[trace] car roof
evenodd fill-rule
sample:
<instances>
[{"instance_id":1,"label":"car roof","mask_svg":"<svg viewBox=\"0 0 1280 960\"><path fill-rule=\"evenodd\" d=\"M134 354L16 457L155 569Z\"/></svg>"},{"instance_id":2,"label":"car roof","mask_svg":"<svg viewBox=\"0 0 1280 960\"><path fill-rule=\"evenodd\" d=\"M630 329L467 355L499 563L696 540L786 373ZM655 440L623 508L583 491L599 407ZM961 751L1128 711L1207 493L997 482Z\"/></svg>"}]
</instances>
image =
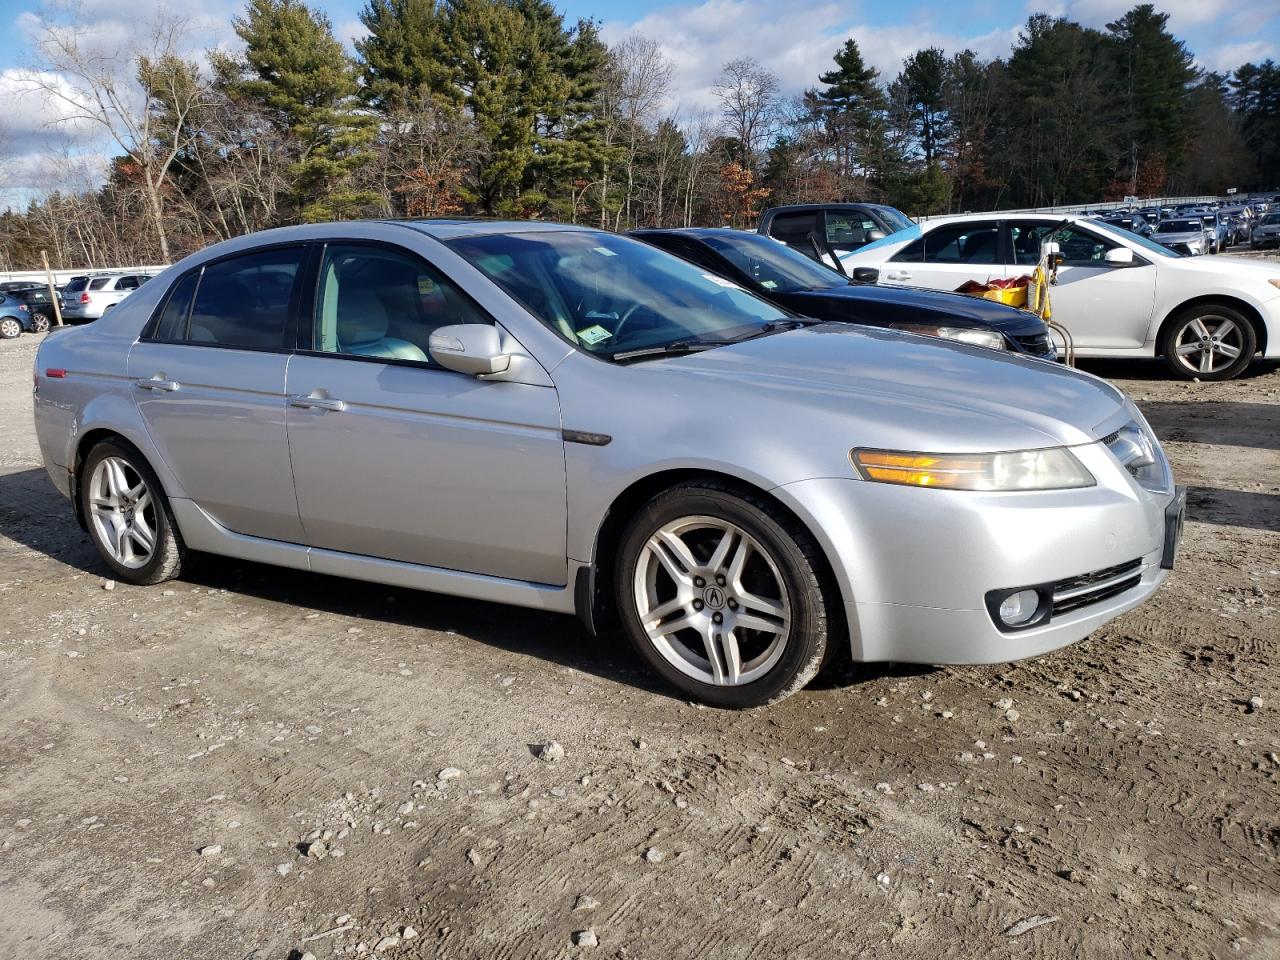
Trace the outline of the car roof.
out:
<instances>
[{"instance_id":1,"label":"car roof","mask_svg":"<svg viewBox=\"0 0 1280 960\"><path fill-rule=\"evenodd\" d=\"M753 231L742 230L728 227L674 227L670 228L643 228L631 231L630 235L641 237L648 235L669 234L698 238L728 235L761 239L761 235Z\"/></svg>"},{"instance_id":2,"label":"car roof","mask_svg":"<svg viewBox=\"0 0 1280 960\"><path fill-rule=\"evenodd\" d=\"M579 224L566 224L549 221L530 221L477 218L437 218L414 220L388 220L380 222L394 223L414 229L440 240L446 240L465 237L499 234L512 234L563 231L600 232L594 228Z\"/></svg>"}]
</instances>

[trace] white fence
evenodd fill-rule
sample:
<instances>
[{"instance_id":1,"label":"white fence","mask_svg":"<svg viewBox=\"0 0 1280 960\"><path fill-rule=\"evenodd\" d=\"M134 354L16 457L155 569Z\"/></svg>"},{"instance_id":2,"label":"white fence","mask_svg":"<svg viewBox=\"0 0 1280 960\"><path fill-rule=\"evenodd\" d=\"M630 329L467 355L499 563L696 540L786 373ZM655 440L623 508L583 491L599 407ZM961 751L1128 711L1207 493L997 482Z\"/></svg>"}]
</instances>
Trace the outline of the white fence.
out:
<instances>
[{"instance_id":1,"label":"white fence","mask_svg":"<svg viewBox=\"0 0 1280 960\"><path fill-rule=\"evenodd\" d=\"M142 273L154 276L165 269L168 265L139 265L105 269L77 269L52 271L55 284L60 285L77 276L89 276L110 273ZM42 269L33 271L0 272L0 282L11 281L28 281L41 284L46 283L46 274Z\"/></svg>"},{"instance_id":2,"label":"white fence","mask_svg":"<svg viewBox=\"0 0 1280 960\"><path fill-rule=\"evenodd\" d=\"M1175 207L1181 205L1203 204L1216 201L1228 201L1237 200L1241 203L1247 202L1247 197L1191 196L1182 197L1157 197L1141 198L1132 202L1118 201L1025 208L991 211L963 211L967 214L989 212L994 215L1013 214L1058 214L1069 215L1123 209L1151 207ZM943 216L952 216L956 214L939 214L918 218L921 222Z\"/></svg>"}]
</instances>

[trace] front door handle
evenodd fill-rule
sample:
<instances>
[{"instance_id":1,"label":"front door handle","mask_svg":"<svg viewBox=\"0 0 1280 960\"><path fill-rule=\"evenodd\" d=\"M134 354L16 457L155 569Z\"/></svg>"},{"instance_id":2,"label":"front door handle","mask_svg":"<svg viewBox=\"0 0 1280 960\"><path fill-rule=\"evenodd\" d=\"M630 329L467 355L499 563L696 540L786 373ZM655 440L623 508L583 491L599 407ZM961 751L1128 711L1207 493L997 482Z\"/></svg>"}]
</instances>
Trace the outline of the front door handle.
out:
<instances>
[{"instance_id":1,"label":"front door handle","mask_svg":"<svg viewBox=\"0 0 1280 960\"><path fill-rule=\"evenodd\" d=\"M309 409L324 411L341 412L346 409L346 403L342 400L325 396L306 396L296 395L289 397L289 405L296 408Z\"/></svg>"},{"instance_id":2,"label":"front door handle","mask_svg":"<svg viewBox=\"0 0 1280 960\"><path fill-rule=\"evenodd\" d=\"M159 375L149 379L140 379L134 382L138 388L150 391L173 392L179 390L179 384L175 381L164 379Z\"/></svg>"},{"instance_id":3,"label":"front door handle","mask_svg":"<svg viewBox=\"0 0 1280 960\"><path fill-rule=\"evenodd\" d=\"M898 281L904 281L912 279L911 273L904 271L896 271L885 274L886 279Z\"/></svg>"}]
</instances>

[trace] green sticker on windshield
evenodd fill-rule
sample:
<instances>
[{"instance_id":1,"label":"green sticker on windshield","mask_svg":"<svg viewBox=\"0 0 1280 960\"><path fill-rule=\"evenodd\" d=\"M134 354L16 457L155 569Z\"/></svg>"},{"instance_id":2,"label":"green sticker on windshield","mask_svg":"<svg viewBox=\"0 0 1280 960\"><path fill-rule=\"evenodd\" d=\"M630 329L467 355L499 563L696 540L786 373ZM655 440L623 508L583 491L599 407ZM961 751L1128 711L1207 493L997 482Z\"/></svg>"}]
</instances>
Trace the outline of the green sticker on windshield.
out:
<instances>
[{"instance_id":1,"label":"green sticker on windshield","mask_svg":"<svg viewBox=\"0 0 1280 960\"><path fill-rule=\"evenodd\" d=\"M613 335L600 325L596 324L576 332L579 340L589 345L595 345L609 338Z\"/></svg>"}]
</instances>

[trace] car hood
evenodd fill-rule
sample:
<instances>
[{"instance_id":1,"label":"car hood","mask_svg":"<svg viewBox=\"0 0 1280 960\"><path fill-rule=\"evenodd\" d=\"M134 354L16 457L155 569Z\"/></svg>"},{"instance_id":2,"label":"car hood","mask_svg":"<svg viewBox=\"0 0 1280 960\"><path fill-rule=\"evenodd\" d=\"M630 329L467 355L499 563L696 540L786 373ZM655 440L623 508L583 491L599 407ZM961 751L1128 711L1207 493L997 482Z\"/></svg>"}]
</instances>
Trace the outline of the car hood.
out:
<instances>
[{"instance_id":1,"label":"car hood","mask_svg":"<svg viewBox=\"0 0 1280 960\"><path fill-rule=\"evenodd\" d=\"M1182 243L1190 241L1203 239L1203 231L1193 231L1195 232L1163 233L1157 233L1153 235L1153 239L1165 244L1172 243Z\"/></svg>"},{"instance_id":2,"label":"car hood","mask_svg":"<svg viewBox=\"0 0 1280 960\"><path fill-rule=\"evenodd\" d=\"M893 330L830 323L644 364L631 369L675 377L670 388L685 400L714 409L731 409L746 428L835 432L855 445L940 452L998 451L1094 442L1121 426L1128 420L1125 395L1101 379L1055 364Z\"/></svg>"},{"instance_id":3,"label":"car hood","mask_svg":"<svg viewBox=\"0 0 1280 960\"><path fill-rule=\"evenodd\" d=\"M851 284L847 286L828 289L795 292L788 295L790 304L803 313L803 303L810 299L849 304L850 320L857 321L857 305L861 303L890 304L901 310L905 316L916 310L922 315L919 319L937 321L939 314L962 319L1013 335L1044 333L1043 322L1036 316L1009 306L980 298L961 294L907 287L891 287L868 284Z\"/></svg>"}]
</instances>

